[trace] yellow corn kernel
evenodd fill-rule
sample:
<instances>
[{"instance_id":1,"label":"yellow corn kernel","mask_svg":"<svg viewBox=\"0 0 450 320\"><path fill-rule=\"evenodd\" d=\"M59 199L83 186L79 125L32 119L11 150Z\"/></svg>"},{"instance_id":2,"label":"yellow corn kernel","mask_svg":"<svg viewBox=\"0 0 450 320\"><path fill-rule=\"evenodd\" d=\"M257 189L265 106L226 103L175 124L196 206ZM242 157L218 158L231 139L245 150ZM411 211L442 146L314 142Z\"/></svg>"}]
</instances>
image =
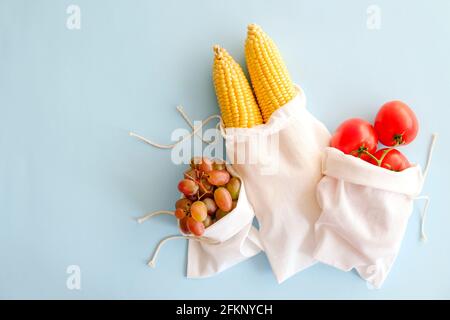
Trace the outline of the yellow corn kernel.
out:
<instances>
[{"instance_id":1,"label":"yellow corn kernel","mask_svg":"<svg viewBox=\"0 0 450 320\"><path fill-rule=\"evenodd\" d=\"M215 56L213 70L213 78L215 90L225 127L234 127L249 128L263 123L260 111L250 85L242 69L239 65L229 54L226 50L216 45L214 51Z\"/></svg>"},{"instance_id":2,"label":"yellow corn kernel","mask_svg":"<svg viewBox=\"0 0 450 320\"><path fill-rule=\"evenodd\" d=\"M252 84L264 121L267 122L274 111L288 102L293 99L296 94L296 90L278 49L272 40L258 25L250 24L248 27L248 32L245 47L246 60Z\"/></svg>"}]
</instances>

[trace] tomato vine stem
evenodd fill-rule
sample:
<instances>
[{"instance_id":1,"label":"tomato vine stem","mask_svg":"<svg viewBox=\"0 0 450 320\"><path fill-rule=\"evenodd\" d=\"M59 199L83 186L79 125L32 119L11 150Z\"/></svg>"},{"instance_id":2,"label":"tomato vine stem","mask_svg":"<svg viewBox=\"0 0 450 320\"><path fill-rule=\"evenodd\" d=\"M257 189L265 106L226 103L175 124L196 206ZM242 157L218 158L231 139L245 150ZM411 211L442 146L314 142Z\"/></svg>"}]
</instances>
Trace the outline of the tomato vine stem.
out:
<instances>
[{"instance_id":1,"label":"tomato vine stem","mask_svg":"<svg viewBox=\"0 0 450 320\"><path fill-rule=\"evenodd\" d=\"M381 165L381 161L378 159L376 157L366 150L364 150L361 152L367 155L375 161L376 161L377 165L379 166Z\"/></svg>"},{"instance_id":2,"label":"tomato vine stem","mask_svg":"<svg viewBox=\"0 0 450 320\"><path fill-rule=\"evenodd\" d=\"M380 159L377 158L372 154L366 150L363 150L362 152L367 155L374 160L377 164L377 166L381 167L381 165L384 159L389 152L395 148L389 148L385 150L384 150L382 155L381 155Z\"/></svg>"}]
</instances>

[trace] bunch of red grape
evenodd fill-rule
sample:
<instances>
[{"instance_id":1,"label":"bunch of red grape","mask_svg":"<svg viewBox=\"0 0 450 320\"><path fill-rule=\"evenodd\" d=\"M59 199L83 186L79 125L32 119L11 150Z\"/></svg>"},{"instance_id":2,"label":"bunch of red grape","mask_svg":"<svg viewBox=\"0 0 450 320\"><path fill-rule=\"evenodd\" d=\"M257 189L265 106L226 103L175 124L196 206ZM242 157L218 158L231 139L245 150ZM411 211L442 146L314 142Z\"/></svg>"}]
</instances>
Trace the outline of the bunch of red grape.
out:
<instances>
[{"instance_id":1,"label":"bunch of red grape","mask_svg":"<svg viewBox=\"0 0 450 320\"><path fill-rule=\"evenodd\" d=\"M186 234L192 234L196 236L200 236L204 233L205 229L231 212L236 206L239 195L241 185L241 181L236 177L232 177L228 171L224 162L219 160L214 161L208 158L193 157L191 160L190 168L184 172L184 178L178 184L178 190L185 196L176 202L175 216L179 219L179 225L182 232Z\"/></svg>"}]
</instances>

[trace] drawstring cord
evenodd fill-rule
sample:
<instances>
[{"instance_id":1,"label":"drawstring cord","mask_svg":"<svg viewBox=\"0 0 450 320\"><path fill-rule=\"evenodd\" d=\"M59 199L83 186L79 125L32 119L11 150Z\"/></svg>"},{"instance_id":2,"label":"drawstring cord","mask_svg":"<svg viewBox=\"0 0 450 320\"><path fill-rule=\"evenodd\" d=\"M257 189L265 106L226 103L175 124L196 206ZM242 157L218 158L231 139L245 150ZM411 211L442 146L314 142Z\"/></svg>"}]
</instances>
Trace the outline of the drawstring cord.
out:
<instances>
[{"instance_id":1,"label":"drawstring cord","mask_svg":"<svg viewBox=\"0 0 450 320\"><path fill-rule=\"evenodd\" d=\"M436 142L438 135L437 133L433 133L432 138L432 140L430 144L429 149L426 165L424 170L423 173L424 181L428 173L432 158L432 154L433 154Z\"/></svg>"},{"instance_id":2,"label":"drawstring cord","mask_svg":"<svg viewBox=\"0 0 450 320\"><path fill-rule=\"evenodd\" d=\"M173 211L163 210L158 210L160 211L156 211L149 213L148 213L140 217L136 218L136 221L140 224L142 224L144 222L157 215L166 214L170 215L174 215L174 213Z\"/></svg>"},{"instance_id":3,"label":"drawstring cord","mask_svg":"<svg viewBox=\"0 0 450 320\"><path fill-rule=\"evenodd\" d=\"M426 242L428 239L425 232L425 222L428 210L430 199L428 196L418 196L413 199L416 200L425 200L425 204L421 212L421 236L420 238L422 242ZM431 164L432 157L436 143L436 142L438 135L437 133L433 133L431 142L429 148L427 159L424 171L423 172L423 180L424 182L426 178Z\"/></svg>"},{"instance_id":4,"label":"drawstring cord","mask_svg":"<svg viewBox=\"0 0 450 320\"><path fill-rule=\"evenodd\" d=\"M205 125L214 119L219 119L219 124L222 123L222 119L220 115L212 115L201 121L201 123L199 126L195 127L192 122L184 111L183 106L177 106L177 110L181 115L186 122L188 123L192 130L191 132L183 137L178 141L172 144L161 144L150 140L133 132L129 132L129 135L157 148L164 149L171 149L175 147L179 144L183 142L197 134ZM210 144L213 141L206 141L201 137L200 137L203 142Z\"/></svg>"},{"instance_id":5,"label":"drawstring cord","mask_svg":"<svg viewBox=\"0 0 450 320\"><path fill-rule=\"evenodd\" d=\"M183 107L180 105L176 107L177 110L181 115L186 122L191 128L193 130L196 128L188 116L185 112ZM211 140L207 141L201 136L197 133L196 134L204 143L209 144L213 143L214 141Z\"/></svg>"},{"instance_id":6,"label":"drawstring cord","mask_svg":"<svg viewBox=\"0 0 450 320\"><path fill-rule=\"evenodd\" d=\"M195 241L202 242L210 244L217 244L220 242L204 237L199 237L183 235L176 235L172 236L169 236L161 240L158 244L151 258L148 263L149 266L154 268L155 266L157 257L163 245L170 240L179 239L193 240ZM140 224L144 222L157 215L166 214L170 215L174 215L173 211L164 210L155 211L144 215L135 220Z\"/></svg>"},{"instance_id":7,"label":"drawstring cord","mask_svg":"<svg viewBox=\"0 0 450 320\"><path fill-rule=\"evenodd\" d=\"M416 197L415 200L425 200L425 204L422 210L421 215L421 238L420 238L422 242L426 242L428 240L425 231L425 225L426 213L428 212L428 208L430 200L431 199L427 196L418 196L420 197Z\"/></svg>"},{"instance_id":8,"label":"drawstring cord","mask_svg":"<svg viewBox=\"0 0 450 320\"><path fill-rule=\"evenodd\" d=\"M220 115L212 115L201 121L200 125L196 127L194 125L184 110L182 106L177 106L177 110L190 127L192 131L173 144L162 144L154 142L133 132L129 132L129 136L135 137L144 142L152 146L162 149L171 149L186 140L196 135L205 143L210 144L215 141L207 141L197 133L208 123L214 119L219 119L216 129L223 131L223 120ZM167 242L176 239L183 239L196 241L211 244L217 244L221 242L204 237L199 237L183 235L177 235L173 236L169 236L161 240L156 247L152 256L148 263L148 266L155 268L158 255L163 245ZM140 224L155 216L163 214L174 215L174 211L163 210L159 210L143 215L135 220Z\"/></svg>"},{"instance_id":9,"label":"drawstring cord","mask_svg":"<svg viewBox=\"0 0 450 320\"><path fill-rule=\"evenodd\" d=\"M151 258L148 263L148 266L152 267L153 269L156 265L156 261L159 253L162 247L166 242L177 239L181 239L192 240L209 244L217 244L220 242L208 238L182 235L176 235L172 236L169 236L161 240L158 244Z\"/></svg>"}]
</instances>

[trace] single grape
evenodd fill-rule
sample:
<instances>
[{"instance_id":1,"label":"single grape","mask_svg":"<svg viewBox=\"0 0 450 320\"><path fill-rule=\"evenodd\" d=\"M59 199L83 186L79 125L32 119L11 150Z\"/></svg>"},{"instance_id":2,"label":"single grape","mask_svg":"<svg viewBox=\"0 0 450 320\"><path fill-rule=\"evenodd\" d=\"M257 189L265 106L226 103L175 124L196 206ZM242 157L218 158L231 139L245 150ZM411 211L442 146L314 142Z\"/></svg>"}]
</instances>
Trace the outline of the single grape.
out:
<instances>
[{"instance_id":1,"label":"single grape","mask_svg":"<svg viewBox=\"0 0 450 320\"><path fill-rule=\"evenodd\" d=\"M213 170L225 170L226 168L225 162L220 160L216 160L215 162L214 160L213 166Z\"/></svg>"},{"instance_id":2,"label":"single grape","mask_svg":"<svg viewBox=\"0 0 450 320\"><path fill-rule=\"evenodd\" d=\"M208 173L208 182L215 186L221 186L225 185L229 182L230 178L230 174L227 171L223 170L214 170Z\"/></svg>"},{"instance_id":3,"label":"single grape","mask_svg":"<svg viewBox=\"0 0 450 320\"><path fill-rule=\"evenodd\" d=\"M227 212L226 212L220 209L218 209L216 213L216 220L220 220L221 219L229 213Z\"/></svg>"},{"instance_id":4,"label":"single grape","mask_svg":"<svg viewBox=\"0 0 450 320\"><path fill-rule=\"evenodd\" d=\"M213 162L209 159L204 157L198 167L198 169L202 172L206 173L212 171L213 169Z\"/></svg>"},{"instance_id":5,"label":"single grape","mask_svg":"<svg viewBox=\"0 0 450 320\"><path fill-rule=\"evenodd\" d=\"M203 222L204 227L206 228L210 226L211 224L212 226L213 221L211 217L209 216L207 216L207 217Z\"/></svg>"},{"instance_id":6,"label":"single grape","mask_svg":"<svg viewBox=\"0 0 450 320\"><path fill-rule=\"evenodd\" d=\"M195 169L189 169L184 172L184 176L185 178L190 177L192 179L197 179L197 170Z\"/></svg>"},{"instance_id":7,"label":"single grape","mask_svg":"<svg viewBox=\"0 0 450 320\"><path fill-rule=\"evenodd\" d=\"M189 217L185 216L187 217L182 218L184 219L179 220L179 227L182 233L187 234L191 233L190 232L189 227L188 229L187 222Z\"/></svg>"},{"instance_id":8,"label":"single grape","mask_svg":"<svg viewBox=\"0 0 450 320\"><path fill-rule=\"evenodd\" d=\"M202 158L200 157L192 157L190 161L190 167L193 169L197 169L199 165L202 161Z\"/></svg>"},{"instance_id":9,"label":"single grape","mask_svg":"<svg viewBox=\"0 0 450 320\"><path fill-rule=\"evenodd\" d=\"M207 208L204 202L200 201L195 201L197 202L192 203L190 211L191 213L192 219L193 217L196 221L201 222L205 220L208 215L207 212Z\"/></svg>"},{"instance_id":10,"label":"single grape","mask_svg":"<svg viewBox=\"0 0 450 320\"><path fill-rule=\"evenodd\" d=\"M192 201L186 198L182 198L178 200L177 200L175 204L175 209L179 209L178 208L182 209L186 211L189 211L190 207L192 203Z\"/></svg>"},{"instance_id":11,"label":"single grape","mask_svg":"<svg viewBox=\"0 0 450 320\"><path fill-rule=\"evenodd\" d=\"M233 200L237 200L239 196L240 186L241 188L241 183L239 179L235 177L232 177L226 186L227 190L229 191L231 196Z\"/></svg>"},{"instance_id":12,"label":"single grape","mask_svg":"<svg viewBox=\"0 0 450 320\"><path fill-rule=\"evenodd\" d=\"M178 219L183 219L186 215L186 211L180 208L177 208L174 213L175 217Z\"/></svg>"},{"instance_id":13,"label":"single grape","mask_svg":"<svg viewBox=\"0 0 450 320\"><path fill-rule=\"evenodd\" d=\"M237 200L233 200L232 203L232 209L230 210L234 210L236 208L237 204Z\"/></svg>"},{"instance_id":14,"label":"single grape","mask_svg":"<svg viewBox=\"0 0 450 320\"><path fill-rule=\"evenodd\" d=\"M200 190L205 193L206 192L211 192L213 190L214 186L210 184L206 178L202 178L201 181L200 181L203 187L204 188L200 187Z\"/></svg>"},{"instance_id":15,"label":"single grape","mask_svg":"<svg viewBox=\"0 0 450 320\"><path fill-rule=\"evenodd\" d=\"M198 186L194 181L188 179L184 179L180 181L178 185L178 190L187 196L191 196L197 193L199 187Z\"/></svg>"},{"instance_id":16,"label":"single grape","mask_svg":"<svg viewBox=\"0 0 450 320\"><path fill-rule=\"evenodd\" d=\"M217 208L217 206L214 200L210 198L206 198L202 200L205 204L207 209L207 214L211 216L216 212Z\"/></svg>"},{"instance_id":17,"label":"single grape","mask_svg":"<svg viewBox=\"0 0 450 320\"><path fill-rule=\"evenodd\" d=\"M220 187L215 190L214 195L214 199L216 203L216 204L219 208L220 209L226 212L229 212L232 208L232 200L231 196L229 192L226 188L222 187Z\"/></svg>"},{"instance_id":18,"label":"single grape","mask_svg":"<svg viewBox=\"0 0 450 320\"><path fill-rule=\"evenodd\" d=\"M211 193L207 193L203 195L201 199L202 201L206 199L212 199L213 201L214 197L213 191L209 192Z\"/></svg>"},{"instance_id":19,"label":"single grape","mask_svg":"<svg viewBox=\"0 0 450 320\"><path fill-rule=\"evenodd\" d=\"M205 228L202 222L199 222L194 219L195 218L189 217L187 219L187 226L190 232L191 232L196 236L201 236L204 232Z\"/></svg>"},{"instance_id":20,"label":"single grape","mask_svg":"<svg viewBox=\"0 0 450 320\"><path fill-rule=\"evenodd\" d=\"M191 200L193 202L198 200L198 196L196 192L195 194L188 196L185 195L187 199Z\"/></svg>"}]
</instances>

